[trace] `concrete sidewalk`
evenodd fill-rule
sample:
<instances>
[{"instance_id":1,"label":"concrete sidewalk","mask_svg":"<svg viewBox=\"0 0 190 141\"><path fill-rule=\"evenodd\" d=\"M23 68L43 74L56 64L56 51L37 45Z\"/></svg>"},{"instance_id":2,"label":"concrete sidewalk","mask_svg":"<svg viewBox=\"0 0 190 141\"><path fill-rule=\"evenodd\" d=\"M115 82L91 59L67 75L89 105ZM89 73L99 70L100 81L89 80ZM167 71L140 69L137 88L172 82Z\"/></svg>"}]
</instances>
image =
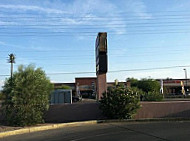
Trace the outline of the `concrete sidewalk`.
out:
<instances>
[{"instance_id":1,"label":"concrete sidewalk","mask_svg":"<svg viewBox=\"0 0 190 141\"><path fill-rule=\"evenodd\" d=\"M96 120L94 120L92 121L75 122L68 123L52 124L40 124L35 126L25 127L17 127L1 126L0 129L1 127L0 138L3 138L9 136L22 134L35 132L49 130L61 128L66 127L71 127L85 125L96 124L99 122Z\"/></svg>"},{"instance_id":2,"label":"concrete sidewalk","mask_svg":"<svg viewBox=\"0 0 190 141\"><path fill-rule=\"evenodd\" d=\"M8 126L0 125L0 133L3 132L15 130L22 129L24 127L14 127Z\"/></svg>"}]
</instances>

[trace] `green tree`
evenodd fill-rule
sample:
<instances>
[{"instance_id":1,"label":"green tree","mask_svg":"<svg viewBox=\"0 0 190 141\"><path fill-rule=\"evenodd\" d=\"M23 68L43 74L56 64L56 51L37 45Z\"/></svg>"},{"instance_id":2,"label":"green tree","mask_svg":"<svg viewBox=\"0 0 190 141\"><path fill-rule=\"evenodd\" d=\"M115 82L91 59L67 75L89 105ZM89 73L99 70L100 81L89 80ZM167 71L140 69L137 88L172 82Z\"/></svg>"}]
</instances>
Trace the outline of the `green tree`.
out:
<instances>
[{"instance_id":1,"label":"green tree","mask_svg":"<svg viewBox=\"0 0 190 141\"><path fill-rule=\"evenodd\" d=\"M134 93L140 96L140 95L144 95L146 93L137 87L132 87L130 88L133 92Z\"/></svg>"},{"instance_id":2,"label":"green tree","mask_svg":"<svg viewBox=\"0 0 190 141\"><path fill-rule=\"evenodd\" d=\"M133 87L137 87L138 83L138 79L136 79L132 77L133 78L127 78L126 81L129 81L132 88Z\"/></svg>"},{"instance_id":3,"label":"green tree","mask_svg":"<svg viewBox=\"0 0 190 141\"><path fill-rule=\"evenodd\" d=\"M66 85L62 85L55 88L56 89L71 89L71 87Z\"/></svg>"},{"instance_id":4,"label":"green tree","mask_svg":"<svg viewBox=\"0 0 190 141\"><path fill-rule=\"evenodd\" d=\"M145 93L143 96L144 101L162 101L163 99L163 95L158 92L153 91L151 92Z\"/></svg>"},{"instance_id":5,"label":"green tree","mask_svg":"<svg viewBox=\"0 0 190 141\"><path fill-rule=\"evenodd\" d=\"M139 96L134 92L130 89L123 86L117 86L113 88L108 90L107 93L104 93L102 98L100 101L100 108L103 112L103 114L107 117L111 119L128 119L132 118L134 114L135 114L137 110L140 106L139 101Z\"/></svg>"},{"instance_id":6,"label":"green tree","mask_svg":"<svg viewBox=\"0 0 190 141\"><path fill-rule=\"evenodd\" d=\"M158 81L151 79L143 79L137 82L137 87L147 93L150 92L154 92L152 91L159 92L160 88L160 85Z\"/></svg>"},{"instance_id":7,"label":"green tree","mask_svg":"<svg viewBox=\"0 0 190 141\"><path fill-rule=\"evenodd\" d=\"M1 91L0 92L0 102L2 99L3 101L5 97Z\"/></svg>"},{"instance_id":8,"label":"green tree","mask_svg":"<svg viewBox=\"0 0 190 141\"><path fill-rule=\"evenodd\" d=\"M127 82L128 80L131 84L131 89L132 87L133 91L138 91L139 95L140 95L140 99L144 101L161 101L163 99L163 95L160 94L160 83L158 81L151 79L144 79L138 80L134 78L127 78Z\"/></svg>"},{"instance_id":9,"label":"green tree","mask_svg":"<svg viewBox=\"0 0 190 141\"><path fill-rule=\"evenodd\" d=\"M45 72L43 71L39 68L35 69L35 67L31 65L25 67L21 65L21 66L18 67L18 71L13 74L12 80L11 82L11 78L7 79L3 88L3 93L6 97L4 102L3 105L3 115L4 113L6 123L10 125L19 126L33 125L39 123L43 123L44 112L48 110L49 106L49 98L50 94L53 89L53 85L51 84L49 79L46 76Z\"/></svg>"}]
</instances>

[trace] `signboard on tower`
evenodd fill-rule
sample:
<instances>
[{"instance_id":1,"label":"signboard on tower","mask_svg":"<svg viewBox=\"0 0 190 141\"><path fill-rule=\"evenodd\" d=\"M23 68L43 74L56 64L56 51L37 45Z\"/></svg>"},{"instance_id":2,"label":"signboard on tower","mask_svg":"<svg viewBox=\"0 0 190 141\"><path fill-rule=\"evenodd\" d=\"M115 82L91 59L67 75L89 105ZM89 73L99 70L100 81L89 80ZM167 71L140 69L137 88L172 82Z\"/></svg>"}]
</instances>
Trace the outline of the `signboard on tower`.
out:
<instances>
[{"instance_id":1,"label":"signboard on tower","mask_svg":"<svg viewBox=\"0 0 190 141\"><path fill-rule=\"evenodd\" d=\"M106 74L108 69L108 65L107 61L108 63L107 54L107 33L105 32L99 32L97 37L96 40L95 48L96 52L96 67L97 83L97 97L96 95L97 100L100 100L102 98L102 94L107 91L107 87Z\"/></svg>"},{"instance_id":2,"label":"signboard on tower","mask_svg":"<svg viewBox=\"0 0 190 141\"><path fill-rule=\"evenodd\" d=\"M105 32L99 32L97 37L96 40L96 46L95 44L96 48L96 72L97 76L98 74L102 74L107 73L108 64L107 61L108 60L107 57L107 33Z\"/></svg>"}]
</instances>

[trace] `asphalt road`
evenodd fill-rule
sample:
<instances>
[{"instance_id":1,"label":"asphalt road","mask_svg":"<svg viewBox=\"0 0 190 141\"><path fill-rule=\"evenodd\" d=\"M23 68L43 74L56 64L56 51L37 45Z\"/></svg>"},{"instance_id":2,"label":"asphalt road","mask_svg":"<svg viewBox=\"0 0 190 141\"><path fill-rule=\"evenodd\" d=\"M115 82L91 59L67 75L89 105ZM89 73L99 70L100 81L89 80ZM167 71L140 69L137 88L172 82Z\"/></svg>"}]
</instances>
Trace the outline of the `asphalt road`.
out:
<instances>
[{"instance_id":1,"label":"asphalt road","mask_svg":"<svg viewBox=\"0 0 190 141\"><path fill-rule=\"evenodd\" d=\"M164 141L189 141L190 139L190 121L174 121L166 122L168 121L163 121L161 122L137 122L129 123L125 122L115 123L104 123L92 125L88 125L71 127L67 127L59 129L33 133L20 135L12 136L5 138L0 139L0 140L5 141Z\"/></svg>"}]
</instances>

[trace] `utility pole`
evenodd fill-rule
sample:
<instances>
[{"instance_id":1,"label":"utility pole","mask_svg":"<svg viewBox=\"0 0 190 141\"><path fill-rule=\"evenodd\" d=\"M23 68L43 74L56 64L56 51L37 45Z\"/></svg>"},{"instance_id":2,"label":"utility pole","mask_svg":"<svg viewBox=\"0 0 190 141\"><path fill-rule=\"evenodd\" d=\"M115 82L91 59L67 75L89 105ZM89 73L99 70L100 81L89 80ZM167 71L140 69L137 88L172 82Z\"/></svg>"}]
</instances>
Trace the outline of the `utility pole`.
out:
<instances>
[{"instance_id":1,"label":"utility pole","mask_svg":"<svg viewBox=\"0 0 190 141\"><path fill-rule=\"evenodd\" d=\"M187 70L185 68L183 69L185 73L185 79L186 83L185 88L186 86L185 90L187 94L187 89L188 91L187 86Z\"/></svg>"},{"instance_id":2,"label":"utility pole","mask_svg":"<svg viewBox=\"0 0 190 141\"><path fill-rule=\"evenodd\" d=\"M13 71L13 63L15 63L15 55L13 54L9 54L8 64L9 63L11 63L11 72L10 70L11 76L11 82L12 84Z\"/></svg>"}]
</instances>

